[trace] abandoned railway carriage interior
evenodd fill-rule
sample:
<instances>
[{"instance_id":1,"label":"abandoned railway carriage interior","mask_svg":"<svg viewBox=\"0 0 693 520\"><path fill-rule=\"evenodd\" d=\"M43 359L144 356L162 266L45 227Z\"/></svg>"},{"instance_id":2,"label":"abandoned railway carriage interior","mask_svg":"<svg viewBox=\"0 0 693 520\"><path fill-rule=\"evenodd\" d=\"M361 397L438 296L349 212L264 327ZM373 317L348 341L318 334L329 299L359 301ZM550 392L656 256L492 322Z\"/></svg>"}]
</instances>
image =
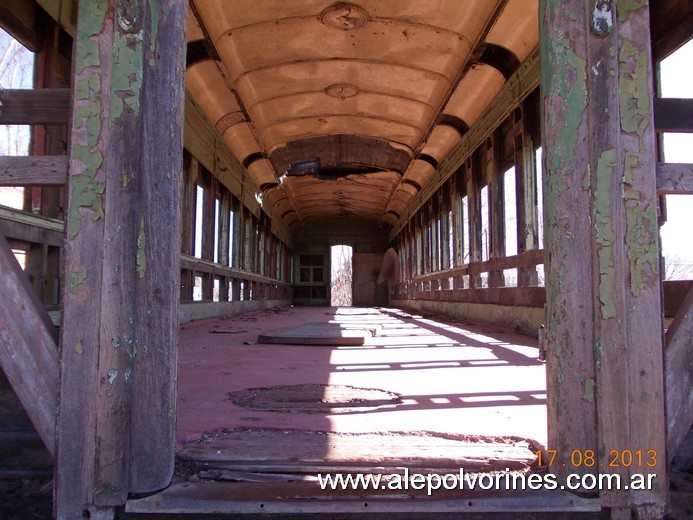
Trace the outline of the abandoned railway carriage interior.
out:
<instances>
[{"instance_id":1,"label":"abandoned railway carriage interior","mask_svg":"<svg viewBox=\"0 0 693 520\"><path fill-rule=\"evenodd\" d=\"M690 430L693 417L693 277L690 226L693 210L691 55L693 4L686 0L655 1L599 0L301 0L4 0L0 6L0 125L4 133L0 161L0 491L8 517L104 518L183 514L341 514L497 515L504 518L683 518L692 513ZM339 473L375 477L382 486L336 489L322 484ZM666 63L685 50L686 57L667 80Z\"/></svg>"}]
</instances>

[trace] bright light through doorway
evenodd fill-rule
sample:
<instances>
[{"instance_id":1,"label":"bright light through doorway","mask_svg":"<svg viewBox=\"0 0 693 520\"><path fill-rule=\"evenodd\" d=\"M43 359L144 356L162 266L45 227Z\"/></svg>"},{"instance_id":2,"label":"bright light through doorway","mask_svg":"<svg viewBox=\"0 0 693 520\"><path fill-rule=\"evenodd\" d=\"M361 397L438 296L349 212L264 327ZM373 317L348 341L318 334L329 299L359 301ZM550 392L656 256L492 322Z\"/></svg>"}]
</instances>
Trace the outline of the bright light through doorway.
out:
<instances>
[{"instance_id":1,"label":"bright light through doorway","mask_svg":"<svg viewBox=\"0 0 693 520\"><path fill-rule=\"evenodd\" d=\"M345 245L339 245L331 247L331 306L352 306L352 263L353 247Z\"/></svg>"}]
</instances>

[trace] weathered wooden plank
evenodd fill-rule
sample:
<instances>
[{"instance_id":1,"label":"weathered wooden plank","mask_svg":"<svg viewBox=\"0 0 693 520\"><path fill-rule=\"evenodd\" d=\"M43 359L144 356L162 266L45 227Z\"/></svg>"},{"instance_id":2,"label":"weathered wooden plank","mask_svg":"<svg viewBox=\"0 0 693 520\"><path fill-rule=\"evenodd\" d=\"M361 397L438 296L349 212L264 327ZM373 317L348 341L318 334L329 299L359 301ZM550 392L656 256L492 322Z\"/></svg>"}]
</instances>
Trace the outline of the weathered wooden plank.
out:
<instances>
[{"instance_id":1,"label":"weathered wooden plank","mask_svg":"<svg viewBox=\"0 0 693 520\"><path fill-rule=\"evenodd\" d=\"M438 280L442 278L462 276L468 274L476 274L493 271L514 268L521 268L532 267L543 263L544 259L544 254L543 250L529 250L516 255L506 257L494 258L484 262L476 262L472 263L452 269L448 269L425 275L413 277L412 281L417 282L426 282Z\"/></svg>"},{"instance_id":2,"label":"weathered wooden plank","mask_svg":"<svg viewBox=\"0 0 693 520\"><path fill-rule=\"evenodd\" d=\"M693 280L665 280L663 283L663 292L665 316L669 318L675 317L685 300L690 289L693 288Z\"/></svg>"},{"instance_id":3,"label":"weathered wooden plank","mask_svg":"<svg viewBox=\"0 0 693 520\"><path fill-rule=\"evenodd\" d=\"M268 277L233 268L220 265L207 261L186 255L180 255L180 267L198 272L202 272L220 276L225 276L241 280L252 281L266 284L270 284L290 287L292 284Z\"/></svg>"},{"instance_id":4,"label":"weathered wooden plank","mask_svg":"<svg viewBox=\"0 0 693 520\"><path fill-rule=\"evenodd\" d=\"M58 461L56 475L57 518L81 517L83 510L107 511L124 502L128 493L147 492L166 487L172 475L175 440L175 398L178 319L180 231L180 179L182 168L182 151L185 3L181 0L127 6L118 0L79 3L79 26L76 40L74 89L66 229L65 291L62 333L61 394L58 422Z\"/></svg>"},{"instance_id":5,"label":"weathered wooden plank","mask_svg":"<svg viewBox=\"0 0 693 520\"><path fill-rule=\"evenodd\" d=\"M653 46L654 61L657 62L665 58L690 39L690 36L693 32L693 4L687 0L671 0L666 2L650 2L651 18L651 26Z\"/></svg>"},{"instance_id":6,"label":"weathered wooden plank","mask_svg":"<svg viewBox=\"0 0 693 520\"><path fill-rule=\"evenodd\" d=\"M656 474L654 489L602 490L599 496L604 507L632 509L639 518L659 518L665 514L667 502L666 462L661 455L665 449L661 316L654 156L650 153L655 139L651 100L651 67L648 6L638 4L613 10L611 2L604 5L609 15L587 9L581 0L544 0L540 12L542 57L542 82L545 164L545 213L547 217L547 321L549 389L549 442L563 457L575 449L592 449L596 463L608 467L611 450L655 451L658 459L647 472ZM609 469L627 479L642 468L619 467Z\"/></svg>"},{"instance_id":7,"label":"weathered wooden plank","mask_svg":"<svg viewBox=\"0 0 693 520\"><path fill-rule=\"evenodd\" d=\"M489 304L502 305L511 305L537 307L543 307L546 301L546 293L544 287L501 287L499 288L482 288L470 289L450 290L416 291L414 298L418 300L427 300L448 301Z\"/></svg>"},{"instance_id":8,"label":"weathered wooden plank","mask_svg":"<svg viewBox=\"0 0 693 520\"><path fill-rule=\"evenodd\" d=\"M668 463L675 456L678 448L688 432L693 422L693 365L691 361L693 357L693 287L692 287L666 333L667 344L665 354L666 407L667 413L667 447Z\"/></svg>"},{"instance_id":9,"label":"weathered wooden plank","mask_svg":"<svg viewBox=\"0 0 693 520\"><path fill-rule=\"evenodd\" d=\"M139 166L139 228L135 243L137 249L135 313L135 337L137 342L133 368L132 400L129 465L129 493L151 492L169 485L173 474L176 437L176 422L179 291L179 256L181 248L180 217L180 181L183 164L183 137L185 93L184 80L186 45L187 2L183 0L165 0L146 5L144 19L151 32L146 30L142 49L144 60L144 80L142 85L140 138L144 144Z\"/></svg>"},{"instance_id":10,"label":"weathered wooden plank","mask_svg":"<svg viewBox=\"0 0 693 520\"><path fill-rule=\"evenodd\" d=\"M569 6L557 1L541 1L540 6L540 48L542 77L541 92L543 164L543 184L545 224L545 257L547 312L546 310L548 447L556 450L560 460L568 460L573 449L597 451L597 414L593 391L595 382L593 331L595 323L592 311L593 297L590 283L593 278L589 253L592 247L590 229L584 217L592 212L579 173L587 170L586 150L577 143L587 142L588 130L581 122L587 101L586 74L584 56L576 56L576 48L584 55L586 33L584 20L572 23L569 13L572 8L583 14L584 6L572 1ZM586 472L585 468L565 469L560 466L555 470L561 474L575 471ZM555 53L549 49L562 49Z\"/></svg>"},{"instance_id":11,"label":"weathered wooden plank","mask_svg":"<svg viewBox=\"0 0 693 520\"><path fill-rule=\"evenodd\" d=\"M654 98L654 119L655 129L657 133L670 132L681 132L688 133L693 132L693 99L679 98Z\"/></svg>"},{"instance_id":12,"label":"weathered wooden plank","mask_svg":"<svg viewBox=\"0 0 693 520\"><path fill-rule=\"evenodd\" d=\"M58 221L42 219L33 215L10 211L0 207L0 233L9 239L28 242L37 244L42 243L52 246L62 247L63 241L62 225L57 230L49 227L44 227L45 223L51 226ZM18 215L20 218L13 218Z\"/></svg>"},{"instance_id":13,"label":"weathered wooden plank","mask_svg":"<svg viewBox=\"0 0 693 520\"><path fill-rule=\"evenodd\" d=\"M53 88L49 89L5 89L0 92L0 124L17 125L56 124L67 124L69 117L70 89L64 88Z\"/></svg>"},{"instance_id":14,"label":"weathered wooden plank","mask_svg":"<svg viewBox=\"0 0 693 520\"><path fill-rule=\"evenodd\" d=\"M67 170L68 160L67 156L0 156L0 186L56 185L65 185L67 178Z\"/></svg>"},{"instance_id":15,"label":"weathered wooden plank","mask_svg":"<svg viewBox=\"0 0 693 520\"><path fill-rule=\"evenodd\" d=\"M408 491L405 499L401 494L394 498L391 491L379 489L361 490L343 489L324 491L312 481L258 483L201 481L203 482L176 484L158 494L145 498L129 500L126 505L126 513L153 513L161 515L188 514L193 516L202 514L232 515L284 515L291 514L302 517L326 515L337 516L348 514L362 515L365 509L370 513L393 517L427 516L432 515L450 516L452 512L478 516L491 513L508 513L512 516L522 512L533 514L544 511L549 516L558 512L580 512L579 518L588 520L600 518L600 506L598 500L580 497L565 491L504 491L502 495L485 492L462 490L440 491L427 497L425 489Z\"/></svg>"},{"instance_id":16,"label":"weathered wooden plank","mask_svg":"<svg viewBox=\"0 0 693 520\"><path fill-rule=\"evenodd\" d=\"M0 365L12 386L50 454L55 455L55 423L58 392L58 352L56 346L56 331L33 288L15 258L4 236L0 234L0 291L6 303L0 307Z\"/></svg>"},{"instance_id":17,"label":"weathered wooden plank","mask_svg":"<svg viewBox=\"0 0 693 520\"><path fill-rule=\"evenodd\" d=\"M687 163L657 163L656 168L657 175L656 180L658 194L693 194L693 164Z\"/></svg>"}]
</instances>

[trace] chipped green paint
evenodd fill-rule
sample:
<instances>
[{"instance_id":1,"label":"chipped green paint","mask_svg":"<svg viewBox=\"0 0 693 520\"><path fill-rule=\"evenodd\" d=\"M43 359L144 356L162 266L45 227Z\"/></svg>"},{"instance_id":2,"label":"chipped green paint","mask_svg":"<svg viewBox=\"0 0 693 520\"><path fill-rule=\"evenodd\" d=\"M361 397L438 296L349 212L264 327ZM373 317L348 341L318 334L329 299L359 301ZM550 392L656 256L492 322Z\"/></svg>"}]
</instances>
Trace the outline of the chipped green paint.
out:
<instances>
[{"instance_id":1,"label":"chipped green paint","mask_svg":"<svg viewBox=\"0 0 693 520\"><path fill-rule=\"evenodd\" d=\"M74 139L70 151L72 159L75 163L70 178L70 199L68 215L68 238L75 238L82 225L79 207L92 207L92 219L97 220L103 216L101 201L104 185L93 180L103 161L101 153L97 151L92 152L92 148L96 146L101 134L101 93L102 89L100 75L101 58L99 44L93 37L101 33L104 26L109 5L108 0L95 0L91 2L83 2L79 4L79 18L77 43L75 49L75 103L72 122Z\"/></svg>"},{"instance_id":2,"label":"chipped green paint","mask_svg":"<svg viewBox=\"0 0 693 520\"><path fill-rule=\"evenodd\" d=\"M98 43L89 37L97 35L101 32L105 21L108 8L108 0L94 0L89 2L81 2L79 5L77 41L79 42L75 49L75 74L78 75L82 73L85 68L92 66L98 66L100 62Z\"/></svg>"},{"instance_id":3,"label":"chipped green paint","mask_svg":"<svg viewBox=\"0 0 693 520\"><path fill-rule=\"evenodd\" d=\"M599 284L599 297L601 304L601 314L604 319L616 317L616 306L614 298L615 282L615 266L613 258L613 246L616 236L612 226L611 213L611 185L613 172L616 162L616 153L614 149L608 149L601 153L597 166L597 185L594 196L594 218L597 242L600 246L598 254L600 279Z\"/></svg>"},{"instance_id":4,"label":"chipped green paint","mask_svg":"<svg viewBox=\"0 0 693 520\"><path fill-rule=\"evenodd\" d=\"M151 31L150 29L149 52L149 64L152 68L155 66L156 50L159 20L159 12L158 7L160 2L157 0L149 0L150 23Z\"/></svg>"},{"instance_id":5,"label":"chipped green paint","mask_svg":"<svg viewBox=\"0 0 693 520\"><path fill-rule=\"evenodd\" d=\"M651 402L652 398L652 396L647 392L643 392L640 397L640 402L644 404L648 404Z\"/></svg>"},{"instance_id":6,"label":"chipped green paint","mask_svg":"<svg viewBox=\"0 0 693 520\"><path fill-rule=\"evenodd\" d=\"M570 180L574 174L573 163L584 112L587 102L587 84L586 61L575 53L563 29L573 25L568 14L558 1L550 3L546 0L540 0L540 11L546 18L540 24L541 36L540 40L542 56L547 57L541 60L541 83L543 104L546 111L544 126L551 127L551 132L555 137L549 141L553 152L547 156L544 184L545 213L548 217L547 222L547 229L560 230L563 214L556 209L557 203L562 194L568 190ZM560 232L554 234L549 243L549 248L559 247L564 235ZM555 291L557 286L553 285L548 292Z\"/></svg>"},{"instance_id":7,"label":"chipped green paint","mask_svg":"<svg viewBox=\"0 0 693 520\"><path fill-rule=\"evenodd\" d=\"M618 21L621 22L625 21L630 13L631 12L639 9L648 5L648 0L618 0L617 5Z\"/></svg>"},{"instance_id":8,"label":"chipped green paint","mask_svg":"<svg viewBox=\"0 0 693 520\"><path fill-rule=\"evenodd\" d=\"M116 120L120 119L127 106L137 117L140 107L140 91L142 83L143 68L142 57L142 32L134 34L127 33L123 34L117 31L114 33L112 64L111 85L109 114L109 126L113 126Z\"/></svg>"},{"instance_id":9,"label":"chipped green paint","mask_svg":"<svg viewBox=\"0 0 693 520\"><path fill-rule=\"evenodd\" d=\"M111 341L112 347L117 349L118 348L121 346L120 338L116 336L114 336Z\"/></svg>"},{"instance_id":10,"label":"chipped green paint","mask_svg":"<svg viewBox=\"0 0 693 520\"><path fill-rule=\"evenodd\" d=\"M121 186L124 189L128 187L129 181L129 177L127 173L127 172L122 171L120 176Z\"/></svg>"},{"instance_id":11,"label":"chipped green paint","mask_svg":"<svg viewBox=\"0 0 693 520\"><path fill-rule=\"evenodd\" d=\"M557 133L554 142L554 148L549 166L552 173L571 174L570 167L578 140L577 131L583 119L583 113L587 103L586 76L586 61L577 55L570 45L570 41L552 20L549 19L550 29L541 24L543 32L548 30L558 33L550 37L546 35L541 39L543 56L549 58L541 61L541 85L548 87L550 91L543 91L543 98L553 101L548 108L550 121L555 125ZM557 11L561 11L560 6L553 6ZM542 5L547 3L543 0Z\"/></svg>"},{"instance_id":12,"label":"chipped green paint","mask_svg":"<svg viewBox=\"0 0 693 520\"><path fill-rule=\"evenodd\" d=\"M94 181L93 178L87 175L72 175L70 178L71 188L70 193L71 197L68 218L68 237L75 238L81 228L82 222L82 218L79 207L89 207L92 211L91 221L96 221L104 217L102 201L102 196L105 189L105 183Z\"/></svg>"},{"instance_id":13,"label":"chipped green paint","mask_svg":"<svg viewBox=\"0 0 693 520\"><path fill-rule=\"evenodd\" d=\"M142 217L140 223L140 229L137 241L136 264L136 268L139 278L144 278L147 269L146 248L146 235L144 217Z\"/></svg>"},{"instance_id":14,"label":"chipped green paint","mask_svg":"<svg viewBox=\"0 0 693 520\"><path fill-rule=\"evenodd\" d=\"M73 271L69 273L69 282L70 292L73 294L77 294L78 288L81 285L86 285L88 279L87 274L87 270L83 271Z\"/></svg>"},{"instance_id":15,"label":"chipped green paint","mask_svg":"<svg viewBox=\"0 0 693 520\"><path fill-rule=\"evenodd\" d=\"M81 339L78 339L75 344L74 348L75 352L79 355L83 355L84 349L83 350L83 345Z\"/></svg>"},{"instance_id":16,"label":"chipped green paint","mask_svg":"<svg viewBox=\"0 0 693 520\"><path fill-rule=\"evenodd\" d=\"M625 240L628 247L628 253L630 272L630 289L632 294L637 297L646 287L653 287L659 277L659 251L657 221L654 206L643 202L644 195L632 187L635 182L636 171L640 166L638 157L632 153L626 152L623 180L623 187L626 211L626 235Z\"/></svg>"},{"instance_id":17,"label":"chipped green paint","mask_svg":"<svg viewBox=\"0 0 693 520\"><path fill-rule=\"evenodd\" d=\"M112 385L115 381L116 380L118 375L118 371L115 369L110 369L107 376L108 380L108 383Z\"/></svg>"},{"instance_id":18,"label":"chipped green paint","mask_svg":"<svg viewBox=\"0 0 693 520\"><path fill-rule=\"evenodd\" d=\"M92 152L92 148L98 143L101 131L100 111L101 111L100 91L89 90L94 97L93 101L77 105L74 110L75 134L84 134L84 143L79 142L75 142L72 148L72 157L80 160L84 166L84 170L81 172L92 178L96 175L96 172L101 165L103 160L102 154L98 151ZM89 80L85 80L90 84L89 88L92 89L92 84ZM97 86L100 88L100 82Z\"/></svg>"},{"instance_id":19,"label":"chipped green paint","mask_svg":"<svg viewBox=\"0 0 693 520\"><path fill-rule=\"evenodd\" d=\"M101 83L100 76L95 72L82 77L75 82L75 97L77 101L92 100L95 96L101 92Z\"/></svg>"},{"instance_id":20,"label":"chipped green paint","mask_svg":"<svg viewBox=\"0 0 693 520\"><path fill-rule=\"evenodd\" d=\"M619 87L621 127L624 132L637 134L640 138L640 153L645 153L643 136L651 118L651 111L650 90L648 82L648 57L646 51L639 51L630 40L624 40L619 52Z\"/></svg>"},{"instance_id":21,"label":"chipped green paint","mask_svg":"<svg viewBox=\"0 0 693 520\"><path fill-rule=\"evenodd\" d=\"M587 378L584 383L584 393L582 397L586 401L590 403L594 403L595 391L595 380L591 378Z\"/></svg>"}]
</instances>

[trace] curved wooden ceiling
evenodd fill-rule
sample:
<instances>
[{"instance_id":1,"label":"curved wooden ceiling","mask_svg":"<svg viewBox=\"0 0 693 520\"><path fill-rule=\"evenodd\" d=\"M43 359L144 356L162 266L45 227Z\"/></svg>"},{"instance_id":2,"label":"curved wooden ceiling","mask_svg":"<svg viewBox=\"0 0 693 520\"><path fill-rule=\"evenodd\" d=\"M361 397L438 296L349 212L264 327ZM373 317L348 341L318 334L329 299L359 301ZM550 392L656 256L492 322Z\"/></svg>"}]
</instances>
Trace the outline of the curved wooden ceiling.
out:
<instances>
[{"instance_id":1,"label":"curved wooden ceiling","mask_svg":"<svg viewBox=\"0 0 693 520\"><path fill-rule=\"evenodd\" d=\"M286 223L299 225L326 218L356 217L387 225L397 220L443 159L487 107L507 79L538 44L537 2L533 0L367 0L355 2L261 0L192 0L189 19L187 89L250 175Z\"/></svg>"}]
</instances>

